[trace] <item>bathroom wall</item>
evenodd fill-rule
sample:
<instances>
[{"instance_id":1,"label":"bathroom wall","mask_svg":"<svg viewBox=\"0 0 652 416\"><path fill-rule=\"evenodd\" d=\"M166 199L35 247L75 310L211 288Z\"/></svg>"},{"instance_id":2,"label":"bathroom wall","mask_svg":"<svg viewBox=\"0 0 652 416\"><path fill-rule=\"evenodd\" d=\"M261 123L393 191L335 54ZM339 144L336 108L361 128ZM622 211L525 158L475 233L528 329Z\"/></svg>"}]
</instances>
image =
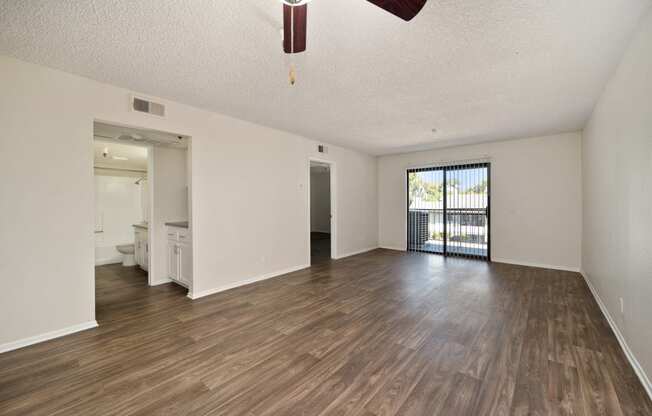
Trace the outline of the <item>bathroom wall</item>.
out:
<instances>
[{"instance_id":1,"label":"bathroom wall","mask_svg":"<svg viewBox=\"0 0 652 416\"><path fill-rule=\"evenodd\" d=\"M122 262L121 254L115 249L116 245L125 244L130 244L134 242L134 231L132 225L143 221L143 212L142 203L144 193L142 185L134 184L139 176L111 176L96 173L94 178L95 184L95 265L108 264Z\"/></svg>"}]
</instances>

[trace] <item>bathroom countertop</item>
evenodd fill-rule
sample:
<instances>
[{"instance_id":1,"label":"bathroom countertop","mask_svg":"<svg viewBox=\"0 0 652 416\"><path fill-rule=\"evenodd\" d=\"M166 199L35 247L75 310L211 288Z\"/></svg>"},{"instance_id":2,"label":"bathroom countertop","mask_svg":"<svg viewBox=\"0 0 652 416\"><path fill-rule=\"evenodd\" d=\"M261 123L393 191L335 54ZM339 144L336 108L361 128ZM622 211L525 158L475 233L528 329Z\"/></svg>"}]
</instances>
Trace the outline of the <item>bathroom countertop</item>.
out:
<instances>
[{"instance_id":1,"label":"bathroom countertop","mask_svg":"<svg viewBox=\"0 0 652 416\"><path fill-rule=\"evenodd\" d=\"M148 229L148 224L146 223L142 223L138 224L133 224L133 227L138 228L144 229Z\"/></svg>"},{"instance_id":2,"label":"bathroom countertop","mask_svg":"<svg viewBox=\"0 0 652 416\"><path fill-rule=\"evenodd\" d=\"M168 226L176 227L181 228L189 228L189 224L188 221L180 221L178 222L166 222L165 225Z\"/></svg>"}]
</instances>

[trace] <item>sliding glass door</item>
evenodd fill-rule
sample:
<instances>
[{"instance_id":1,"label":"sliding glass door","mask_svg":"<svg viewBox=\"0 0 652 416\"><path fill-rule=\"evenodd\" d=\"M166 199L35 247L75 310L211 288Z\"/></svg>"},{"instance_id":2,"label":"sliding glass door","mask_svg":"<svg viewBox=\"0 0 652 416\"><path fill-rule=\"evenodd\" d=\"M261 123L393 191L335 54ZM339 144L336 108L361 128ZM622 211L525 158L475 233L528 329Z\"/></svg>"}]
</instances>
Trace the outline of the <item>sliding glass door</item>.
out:
<instances>
[{"instance_id":1,"label":"sliding glass door","mask_svg":"<svg viewBox=\"0 0 652 416\"><path fill-rule=\"evenodd\" d=\"M413 169L407 170L408 205L407 232L408 250L441 254L451 256L460 256L486 259L490 258L489 222L490 190L490 167L488 163L471 164Z\"/></svg>"},{"instance_id":2,"label":"sliding glass door","mask_svg":"<svg viewBox=\"0 0 652 416\"><path fill-rule=\"evenodd\" d=\"M408 250L415 251L423 251L444 254L445 240L445 228L443 204L445 169L434 169L408 171Z\"/></svg>"}]
</instances>

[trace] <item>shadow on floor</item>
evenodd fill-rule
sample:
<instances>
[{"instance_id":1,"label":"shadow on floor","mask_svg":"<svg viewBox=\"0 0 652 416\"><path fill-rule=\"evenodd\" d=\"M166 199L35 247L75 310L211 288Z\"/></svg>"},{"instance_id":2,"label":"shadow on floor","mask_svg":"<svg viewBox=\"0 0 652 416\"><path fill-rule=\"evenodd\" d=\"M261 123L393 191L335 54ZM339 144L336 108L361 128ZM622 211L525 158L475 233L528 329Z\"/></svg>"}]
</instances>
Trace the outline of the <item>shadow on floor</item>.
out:
<instances>
[{"instance_id":1,"label":"shadow on floor","mask_svg":"<svg viewBox=\"0 0 652 416\"><path fill-rule=\"evenodd\" d=\"M315 264L327 262L331 260L331 241L330 234L326 233L316 232L311 232L311 264Z\"/></svg>"}]
</instances>

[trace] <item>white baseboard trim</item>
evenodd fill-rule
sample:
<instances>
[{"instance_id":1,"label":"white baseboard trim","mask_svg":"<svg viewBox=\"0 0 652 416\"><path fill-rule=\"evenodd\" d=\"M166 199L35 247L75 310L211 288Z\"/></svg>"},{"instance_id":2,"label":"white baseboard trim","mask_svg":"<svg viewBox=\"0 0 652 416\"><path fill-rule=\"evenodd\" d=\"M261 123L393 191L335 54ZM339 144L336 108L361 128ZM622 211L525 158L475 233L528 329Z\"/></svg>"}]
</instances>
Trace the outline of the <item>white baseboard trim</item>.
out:
<instances>
[{"instance_id":1,"label":"white baseboard trim","mask_svg":"<svg viewBox=\"0 0 652 416\"><path fill-rule=\"evenodd\" d=\"M598 304L604 316L608 322L618 341L624 353L651 400L652 398L652 384L649 378L631 350L628 345L625 338L601 298L585 272L581 271L581 273L594 298Z\"/></svg>"},{"instance_id":2,"label":"white baseboard trim","mask_svg":"<svg viewBox=\"0 0 652 416\"><path fill-rule=\"evenodd\" d=\"M110 258L108 259L104 259L96 260L95 262L95 266L100 266L105 265L122 263L122 258Z\"/></svg>"},{"instance_id":3,"label":"white baseboard trim","mask_svg":"<svg viewBox=\"0 0 652 416\"><path fill-rule=\"evenodd\" d=\"M60 337L82 331L93 328L98 327L98 323L94 320L61 329L30 337L0 345L0 353L2 353L14 350Z\"/></svg>"},{"instance_id":4,"label":"white baseboard trim","mask_svg":"<svg viewBox=\"0 0 652 416\"><path fill-rule=\"evenodd\" d=\"M403 252L407 251L406 247L393 246L389 245L380 245L379 248L384 249L398 251L403 251Z\"/></svg>"},{"instance_id":5,"label":"white baseboard trim","mask_svg":"<svg viewBox=\"0 0 652 416\"><path fill-rule=\"evenodd\" d=\"M339 256L333 258L337 260L346 258L352 256L365 253L376 249L380 247L377 246L372 246L374 247L370 247L363 249L359 250L338 255Z\"/></svg>"},{"instance_id":6,"label":"white baseboard trim","mask_svg":"<svg viewBox=\"0 0 652 416\"><path fill-rule=\"evenodd\" d=\"M149 283L149 286L156 286L165 284L172 283L172 280L168 278L162 280L156 281Z\"/></svg>"},{"instance_id":7,"label":"white baseboard trim","mask_svg":"<svg viewBox=\"0 0 652 416\"><path fill-rule=\"evenodd\" d=\"M490 260L494 263L503 263L523 266L540 268L565 271L574 272L580 273L580 269L577 267L560 266L554 265L536 263L526 262L508 259L500 258L493 258Z\"/></svg>"},{"instance_id":8,"label":"white baseboard trim","mask_svg":"<svg viewBox=\"0 0 652 416\"><path fill-rule=\"evenodd\" d=\"M300 270L305 269L310 267L310 265L301 265L261 275L255 277L219 287L199 292L193 292L189 291L187 296L194 300L214 294L250 284L260 281L265 280Z\"/></svg>"}]
</instances>

